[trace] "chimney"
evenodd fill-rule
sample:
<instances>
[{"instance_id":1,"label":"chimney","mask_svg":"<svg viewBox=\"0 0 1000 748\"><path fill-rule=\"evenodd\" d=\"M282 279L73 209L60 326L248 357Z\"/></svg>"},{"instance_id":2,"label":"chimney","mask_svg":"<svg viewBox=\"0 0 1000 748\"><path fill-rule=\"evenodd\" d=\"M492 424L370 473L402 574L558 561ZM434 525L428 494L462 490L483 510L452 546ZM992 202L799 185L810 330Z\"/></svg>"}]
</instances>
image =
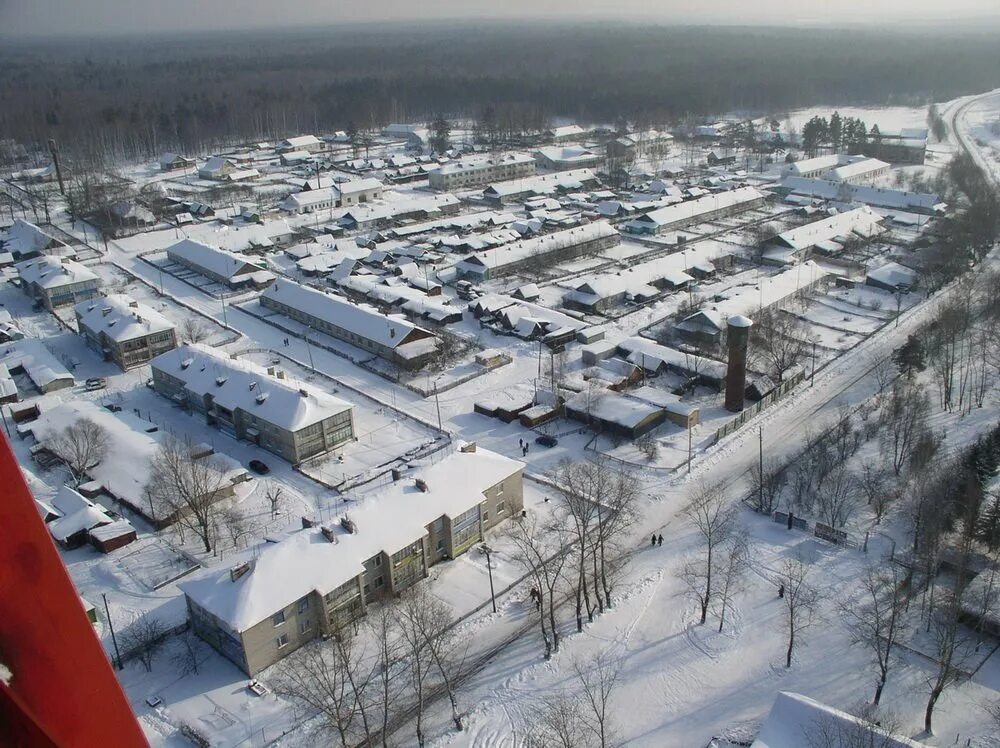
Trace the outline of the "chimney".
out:
<instances>
[{"instance_id":1,"label":"chimney","mask_svg":"<svg viewBox=\"0 0 1000 748\"><path fill-rule=\"evenodd\" d=\"M326 526L322 526L321 531L324 537L327 540L332 543L337 543L338 541L335 533L333 529Z\"/></svg>"},{"instance_id":2,"label":"chimney","mask_svg":"<svg viewBox=\"0 0 1000 748\"><path fill-rule=\"evenodd\" d=\"M415 486L422 492L426 492L430 489L427 484L424 480L420 478L415 478Z\"/></svg>"},{"instance_id":3,"label":"chimney","mask_svg":"<svg viewBox=\"0 0 1000 748\"><path fill-rule=\"evenodd\" d=\"M231 581L235 582L250 571L251 571L251 562L248 561L230 568L230 573Z\"/></svg>"},{"instance_id":4,"label":"chimney","mask_svg":"<svg viewBox=\"0 0 1000 748\"><path fill-rule=\"evenodd\" d=\"M477 442L469 442L460 447L460 452L465 453L476 453L477 449Z\"/></svg>"},{"instance_id":5,"label":"chimney","mask_svg":"<svg viewBox=\"0 0 1000 748\"><path fill-rule=\"evenodd\" d=\"M308 397L309 394L307 390L303 388L300 388L299 391L300 396L304 398Z\"/></svg>"},{"instance_id":6,"label":"chimney","mask_svg":"<svg viewBox=\"0 0 1000 748\"><path fill-rule=\"evenodd\" d=\"M101 311L102 313L102 317L106 317L113 311L111 307L103 307Z\"/></svg>"},{"instance_id":7,"label":"chimney","mask_svg":"<svg viewBox=\"0 0 1000 748\"><path fill-rule=\"evenodd\" d=\"M283 370L279 370L275 373L277 378L282 380L286 378L285 372Z\"/></svg>"},{"instance_id":8,"label":"chimney","mask_svg":"<svg viewBox=\"0 0 1000 748\"><path fill-rule=\"evenodd\" d=\"M402 471L398 468L392 468L391 470L392 482L398 482L402 475Z\"/></svg>"},{"instance_id":9,"label":"chimney","mask_svg":"<svg viewBox=\"0 0 1000 748\"><path fill-rule=\"evenodd\" d=\"M309 529L315 526L315 521L305 516L301 516L301 523L302 529Z\"/></svg>"},{"instance_id":10,"label":"chimney","mask_svg":"<svg viewBox=\"0 0 1000 748\"><path fill-rule=\"evenodd\" d=\"M741 412L744 407L744 402L746 382L746 368L748 341L752 321L743 315L732 315L727 321L727 336L728 360L726 378L725 407L731 412Z\"/></svg>"},{"instance_id":11,"label":"chimney","mask_svg":"<svg viewBox=\"0 0 1000 748\"><path fill-rule=\"evenodd\" d=\"M354 535L357 531L357 527L356 524L353 520L346 516L345 516L340 519L341 526L349 533Z\"/></svg>"},{"instance_id":12,"label":"chimney","mask_svg":"<svg viewBox=\"0 0 1000 748\"><path fill-rule=\"evenodd\" d=\"M138 308L138 302L135 300L130 300L127 305L131 308Z\"/></svg>"}]
</instances>

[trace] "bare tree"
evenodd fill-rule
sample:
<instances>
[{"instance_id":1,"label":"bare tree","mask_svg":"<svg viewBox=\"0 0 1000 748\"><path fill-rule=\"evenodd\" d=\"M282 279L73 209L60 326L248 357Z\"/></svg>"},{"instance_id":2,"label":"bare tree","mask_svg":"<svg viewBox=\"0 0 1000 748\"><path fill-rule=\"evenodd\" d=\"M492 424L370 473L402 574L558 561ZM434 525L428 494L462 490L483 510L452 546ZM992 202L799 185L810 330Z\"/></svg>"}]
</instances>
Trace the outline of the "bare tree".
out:
<instances>
[{"instance_id":1,"label":"bare tree","mask_svg":"<svg viewBox=\"0 0 1000 748\"><path fill-rule=\"evenodd\" d=\"M372 680L373 705L378 708L380 721L378 732L383 748L388 748L389 723L393 712L393 705L403 692L402 677L397 677L401 668L404 652L400 635L399 615L395 605L382 603L368 607L365 624L368 636L377 643L371 665L374 676Z\"/></svg>"},{"instance_id":2,"label":"bare tree","mask_svg":"<svg viewBox=\"0 0 1000 748\"><path fill-rule=\"evenodd\" d=\"M683 577L691 592L698 602L700 610L700 623L704 624L707 618L708 609L713 597L713 572L718 561L715 556L717 550L732 534L736 521L736 509L727 497L724 484L720 482L711 484L703 484L682 512L691 520L700 536L702 547L698 559L684 566Z\"/></svg>"},{"instance_id":3,"label":"bare tree","mask_svg":"<svg viewBox=\"0 0 1000 748\"><path fill-rule=\"evenodd\" d=\"M909 382L897 382L892 389L891 393L882 410L883 436L883 447L892 457L892 464L895 475L899 476L921 434L925 430L930 408L928 398L920 387Z\"/></svg>"},{"instance_id":4,"label":"bare tree","mask_svg":"<svg viewBox=\"0 0 1000 748\"><path fill-rule=\"evenodd\" d=\"M265 489L265 495L269 503L271 520L276 518L281 511L284 504L283 488L272 481L267 481Z\"/></svg>"},{"instance_id":5,"label":"bare tree","mask_svg":"<svg viewBox=\"0 0 1000 748\"><path fill-rule=\"evenodd\" d=\"M895 736L900 729L899 724L893 715L873 709L871 705L860 705L848 716L825 715L814 720L804 736L809 748L895 748L900 744Z\"/></svg>"},{"instance_id":6,"label":"bare tree","mask_svg":"<svg viewBox=\"0 0 1000 748\"><path fill-rule=\"evenodd\" d=\"M359 664L350 654L347 663L336 647L317 642L303 647L281 661L272 684L276 693L301 705L322 716L324 728L337 734L341 746L345 748L354 742L352 728L358 713L358 700L351 687L349 669L361 669Z\"/></svg>"},{"instance_id":7,"label":"bare tree","mask_svg":"<svg viewBox=\"0 0 1000 748\"><path fill-rule=\"evenodd\" d=\"M723 630L726 614L730 607L735 596L739 591L750 562L750 543L748 535L744 532L735 533L727 540L722 548L722 560L720 564L720 581L718 593L719 607L719 633Z\"/></svg>"},{"instance_id":8,"label":"bare tree","mask_svg":"<svg viewBox=\"0 0 1000 748\"><path fill-rule=\"evenodd\" d=\"M858 492L875 514L877 524L881 523L890 506L899 499L898 483L890 480L890 475L886 466L870 460L862 464L860 472L855 476Z\"/></svg>"},{"instance_id":9,"label":"bare tree","mask_svg":"<svg viewBox=\"0 0 1000 748\"><path fill-rule=\"evenodd\" d=\"M869 650L877 669L877 677L873 705L878 706L886 683L892 659L892 650L902 629L904 612L906 605L906 581L895 564L889 564L882 568L869 567L861 583L861 595L840 603L840 611L854 644L860 644Z\"/></svg>"},{"instance_id":10,"label":"bare tree","mask_svg":"<svg viewBox=\"0 0 1000 748\"><path fill-rule=\"evenodd\" d=\"M557 596L563 581L563 570L569 555L560 548L554 548L545 539L562 535L558 528L543 528L538 526L536 514L531 513L528 518L522 518L508 524L506 534L518 551L516 560L526 571L534 584L534 592L538 596L534 601L539 614L539 622L545 651L544 655L546 660L550 659L552 651L558 651L560 641L556 619Z\"/></svg>"},{"instance_id":11,"label":"bare tree","mask_svg":"<svg viewBox=\"0 0 1000 748\"><path fill-rule=\"evenodd\" d=\"M769 515L778 507L781 496L787 482L788 472L779 458L769 457L763 461L763 474L759 464L755 462L750 468L751 500L755 510Z\"/></svg>"},{"instance_id":12,"label":"bare tree","mask_svg":"<svg viewBox=\"0 0 1000 748\"><path fill-rule=\"evenodd\" d=\"M234 549L238 547L240 540L248 537L254 533L257 529L254 523L245 517L238 507L234 506L229 506L220 512L222 522L231 540Z\"/></svg>"},{"instance_id":13,"label":"bare tree","mask_svg":"<svg viewBox=\"0 0 1000 748\"><path fill-rule=\"evenodd\" d=\"M430 594L425 586L418 586L406 591L401 597L400 609L402 637L405 643L413 688L418 700L417 723L418 742L422 745L425 738L422 724L427 678L433 670L437 672L448 696L452 712L452 720L457 730L463 730L463 724L457 701L456 677L461 669L463 662L455 645L451 631L454 620L451 610L444 602Z\"/></svg>"},{"instance_id":14,"label":"bare tree","mask_svg":"<svg viewBox=\"0 0 1000 748\"><path fill-rule=\"evenodd\" d=\"M583 688L584 702L589 711L584 718L584 723L602 748L606 748L613 740L615 730L612 718L611 697L620 676L622 661L603 654L598 656L590 667L574 662L574 669Z\"/></svg>"},{"instance_id":15,"label":"bare tree","mask_svg":"<svg viewBox=\"0 0 1000 748\"><path fill-rule=\"evenodd\" d=\"M179 327L179 335L182 341L193 343L197 343L201 342L209 337L209 328L202 320L195 316L189 315L184 318Z\"/></svg>"},{"instance_id":16,"label":"bare tree","mask_svg":"<svg viewBox=\"0 0 1000 748\"><path fill-rule=\"evenodd\" d=\"M816 489L815 505L822 520L832 527L839 528L844 526L858 507L857 484L855 478L845 468L841 467L829 473Z\"/></svg>"},{"instance_id":17,"label":"bare tree","mask_svg":"<svg viewBox=\"0 0 1000 748\"><path fill-rule=\"evenodd\" d=\"M962 668L972 655L973 649L960 624L961 612L960 594L950 594L944 604L939 605L931 614L929 635L931 639L936 667L926 679L928 690L928 699L925 711L924 727L927 735L933 735L933 715L935 707L942 693L957 682L962 677Z\"/></svg>"},{"instance_id":18,"label":"bare tree","mask_svg":"<svg viewBox=\"0 0 1000 748\"><path fill-rule=\"evenodd\" d=\"M177 671L183 675L198 674L200 665L203 660L201 651L205 646L196 634L190 629L178 638L178 648L171 657L171 661Z\"/></svg>"},{"instance_id":19,"label":"bare tree","mask_svg":"<svg viewBox=\"0 0 1000 748\"><path fill-rule=\"evenodd\" d=\"M582 704L579 699L563 690L550 694L544 694L527 739L527 747L532 748L577 748L586 744L588 736Z\"/></svg>"},{"instance_id":20,"label":"bare tree","mask_svg":"<svg viewBox=\"0 0 1000 748\"><path fill-rule=\"evenodd\" d=\"M808 331L804 323L789 313L778 310L765 310L758 315L751 330L751 342L754 355L763 362L764 369L781 383L788 371L799 364L807 355L808 345Z\"/></svg>"},{"instance_id":21,"label":"bare tree","mask_svg":"<svg viewBox=\"0 0 1000 748\"><path fill-rule=\"evenodd\" d=\"M785 608L785 626L788 642L786 657L786 668L790 668L795 644L798 637L813 624L815 610L818 600L818 593L809 582L809 565L801 560L790 558L783 563L778 575L778 582L784 590L783 600Z\"/></svg>"},{"instance_id":22,"label":"bare tree","mask_svg":"<svg viewBox=\"0 0 1000 748\"><path fill-rule=\"evenodd\" d=\"M588 621L592 621L595 607L592 605L587 565L588 550L593 542L592 537L596 523L597 504L593 499L593 483L589 463L581 462L572 462L565 460L558 465L552 476L552 480L558 486L563 498L563 502L571 521L570 525L573 537L574 572L575 612L578 632L583 630L583 613L585 609Z\"/></svg>"},{"instance_id":23,"label":"bare tree","mask_svg":"<svg viewBox=\"0 0 1000 748\"><path fill-rule=\"evenodd\" d=\"M153 661L165 643L168 632L166 628L159 619L144 611L121 633L122 647L129 656L133 656L141 662L147 672L151 672Z\"/></svg>"},{"instance_id":24,"label":"bare tree","mask_svg":"<svg viewBox=\"0 0 1000 748\"><path fill-rule=\"evenodd\" d=\"M79 486L87 477L87 472L100 464L107 454L109 446L109 434L105 428L91 419L83 417L76 420L61 430L47 436L44 441L48 449L67 465L73 475L75 485Z\"/></svg>"},{"instance_id":25,"label":"bare tree","mask_svg":"<svg viewBox=\"0 0 1000 748\"><path fill-rule=\"evenodd\" d=\"M162 514L190 530L202 541L205 552L211 552L213 545L213 529L221 512L220 502L229 495L233 485L226 476L224 467L210 458L196 459L192 456L194 449L190 441L169 437L161 443L151 464L150 477L147 489L149 496L161 508Z\"/></svg>"},{"instance_id":26,"label":"bare tree","mask_svg":"<svg viewBox=\"0 0 1000 748\"><path fill-rule=\"evenodd\" d=\"M878 360L871 371L877 387L876 395L881 398L892 383L897 377L898 371L891 357L883 357Z\"/></svg>"}]
</instances>

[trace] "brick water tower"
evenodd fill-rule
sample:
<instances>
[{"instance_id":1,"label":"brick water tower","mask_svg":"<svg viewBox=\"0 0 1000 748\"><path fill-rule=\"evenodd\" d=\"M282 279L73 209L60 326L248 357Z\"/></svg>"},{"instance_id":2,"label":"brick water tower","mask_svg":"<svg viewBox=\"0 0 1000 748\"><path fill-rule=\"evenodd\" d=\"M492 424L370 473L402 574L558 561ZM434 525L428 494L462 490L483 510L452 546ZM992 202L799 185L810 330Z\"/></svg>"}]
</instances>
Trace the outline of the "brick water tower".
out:
<instances>
[{"instance_id":1,"label":"brick water tower","mask_svg":"<svg viewBox=\"0 0 1000 748\"><path fill-rule=\"evenodd\" d=\"M727 322L727 334L728 362L726 378L725 408L732 412L739 412L743 410L746 384L746 370L748 342L752 321L747 317L740 315L730 316Z\"/></svg>"}]
</instances>

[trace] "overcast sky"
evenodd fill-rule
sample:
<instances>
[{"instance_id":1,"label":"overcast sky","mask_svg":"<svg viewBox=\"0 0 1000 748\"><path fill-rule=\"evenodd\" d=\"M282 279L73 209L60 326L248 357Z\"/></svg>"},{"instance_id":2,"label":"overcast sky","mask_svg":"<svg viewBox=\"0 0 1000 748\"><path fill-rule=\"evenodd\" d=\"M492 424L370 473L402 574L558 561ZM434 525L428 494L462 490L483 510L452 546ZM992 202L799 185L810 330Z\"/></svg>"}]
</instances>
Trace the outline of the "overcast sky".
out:
<instances>
[{"instance_id":1,"label":"overcast sky","mask_svg":"<svg viewBox=\"0 0 1000 748\"><path fill-rule=\"evenodd\" d=\"M157 31L294 26L310 23L334 24L340 21L430 20L545 17L566 20L608 17L628 23L661 22L755 24L798 23L821 24L851 24L870 21L898 25L908 22L923 23L936 20L952 22L973 19L1000 19L1000 0L489 0L293 0L282 2L274 0L0 0L0 33L21 34Z\"/></svg>"}]
</instances>

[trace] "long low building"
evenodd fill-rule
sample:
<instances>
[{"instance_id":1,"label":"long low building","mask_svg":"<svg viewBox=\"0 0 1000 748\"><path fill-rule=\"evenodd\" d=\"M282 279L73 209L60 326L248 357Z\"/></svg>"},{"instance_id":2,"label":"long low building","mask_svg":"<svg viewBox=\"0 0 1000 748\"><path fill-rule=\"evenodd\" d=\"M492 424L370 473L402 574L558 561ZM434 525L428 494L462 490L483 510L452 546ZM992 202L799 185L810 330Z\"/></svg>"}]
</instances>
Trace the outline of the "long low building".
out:
<instances>
[{"instance_id":1,"label":"long low building","mask_svg":"<svg viewBox=\"0 0 1000 748\"><path fill-rule=\"evenodd\" d=\"M401 317L383 315L374 308L353 303L343 298L281 278L259 296L262 306L285 315L314 329L379 356L409 370L420 368L437 353L440 341L434 334L415 325Z\"/></svg>"},{"instance_id":2,"label":"long low building","mask_svg":"<svg viewBox=\"0 0 1000 748\"><path fill-rule=\"evenodd\" d=\"M197 634L251 676L313 640L333 635L365 613L366 606L379 599L401 593L427 576L429 567L444 560L456 558L484 539L485 533L510 517L518 516L523 506L523 464L471 444L427 467L422 467L366 499L335 523L319 526L303 517L303 529L230 562L225 569L213 568L180 585L185 595L192 626Z\"/></svg>"},{"instance_id":3,"label":"long low building","mask_svg":"<svg viewBox=\"0 0 1000 748\"><path fill-rule=\"evenodd\" d=\"M707 195L652 211L627 222L624 227L627 232L638 234L660 234L679 229L694 224L713 220L758 207L764 204L765 195L753 187L742 187L736 189Z\"/></svg>"},{"instance_id":4,"label":"long low building","mask_svg":"<svg viewBox=\"0 0 1000 748\"><path fill-rule=\"evenodd\" d=\"M273 275L247 257L197 241L189 239L184 239L167 248L168 261L185 267L216 282L235 288L251 285L263 285L271 279Z\"/></svg>"},{"instance_id":5,"label":"long low building","mask_svg":"<svg viewBox=\"0 0 1000 748\"><path fill-rule=\"evenodd\" d=\"M25 338L5 345L0 350L0 397L5 401L16 400L20 397L13 377L20 374L25 374L37 390L43 394L75 386L75 380L72 374L60 360L38 339Z\"/></svg>"},{"instance_id":6,"label":"long low building","mask_svg":"<svg viewBox=\"0 0 1000 748\"><path fill-rule=\"evenodd\" d=\"M535 176L535 161L529 154L514 153L502 155L476 158L472 157L458 161L452 161L428 170L428 180L430 188L441 191L447 191L471 189L494 182Z\"/></svg>"},{"instance_id":7,"label":"long low building","mask_svg":"<svg viewBox=\"0 0 1000 748\"><path fill-rule=\"evenodd\" d=\"M504 245L463 258L455 267L459 275L477 280L486 280L517 272L536 263L541 263L546 266L604 250L619 244L621 240L619 232L607 222L599 221L531 239Z\"/></svg>"},{"instance_id":8,"label":"long low building","mask_svg":"<svg viewBox=\"0 0 1000 748\"><path fill-rule=\"evenodd\" d=\"M193 411L204 414L208 423L238 438L250 441L280 456L294 464L339 447L355 438L352 405L314 387L282 378L255 364L230 358L214 349L200 344L187 344L159 356L151 362L153 388L160 394Z\"/></svg>"},{"instance_id":9,"label":"long low building","mask_svg":"<svg viewBox=\"0 0 1000 748\"><path fill-rule=\"evenodd\" d=\"M840 183L858 184L871 182L888 174L891 165L883 161L862 155L831 154L798 161L787 165L782 171L782 175L788 177L817 178Z\"/></svg>"},{"instance_id":10,"label":"long low building","mask_svg":"<svg viewBox=\"0 0 1000 748\"><path fill-rule=\"evenodd\" d=\"M90 346L124 370L142 365L158 355L174 348L177 344L175 326L160 313L124 294L113 294L77 304L74 309L79 333L83 336Z\"/></svg>"},{"instance_id":11,"label":"long low building","mask_svg":"<svg viewBox=\"0 0 1000 748\"><path fill-rule=\"evenodd\" d=\"M686 317L674 326L675 332L683 338L699 342L716 343L722 338L729 317L739 315L746 316L752 319L761 312L772 308L798 293L803 293L813 288L829 274L810 259L770 277L761 278L755 286L738 288L732 296L715 302Z\"/></svg>"},{"instance_id":12,"label":"long low building","mask_svg":"<svg viewBox=\"0 0 1000 748\"><path fill-rule=\"evenodd\" d=\"M919 193L901 190L825 180L788 176L781 182L780 189L790 197L805 198L824 201L859 202L874 207L927 215L939 215L946 210L947 206L938 195L930 193Z\"/></svg>"},{"instance_id":13,"label":"long low building","mask_svg":"<svg viewBox=\"0 0 1000 748\"><path fill-rule=\"evenodd\" d=\"M10 253L15 261L27 260L42 254L48 254L61 255L72 250L64 243L35 224L21 219L16 219L12 225L0 233L0 251Z\"/></svg>"},{"instance_id":14,"label":"long low building","mask_svg":"<svg viewBox=\"0 0 1000 748\"><path fill-rule=\"evenodd\" d=\"M835 255L841 252L847 244L853 241L869 241L881 233L883 217L875 213L867 205L855 209L837 214L782 232L769 241L762 254L763 261L775 264L784 264L806 257L813 251L827 255Z\"/></svg>"},{"instance_id":15,"label":"long low building","mask_svg":"<svg viewBox=\"0 0 1000 748\"><path fill-rule=\"evenodd\" d=\"M591 169L586 168L497 182L492 184L483 190L483 199L495 205L501 205L519 202L527 198L539 196L547 196L559 193L577 192L585 188L599 184L599 180Z\"/></svg>"},{"instance_id":16,"label":"long low building","mask_svg":"<svg viewBox=\"0 0 1000 748\"><path fill-rule=\"evenodd\" d=\"M75 261L51 256L41 256L15 265L23 291L37 302L50 310L93 298L99 294L100 280L95 273L85 266Z\"/></svg>"},{"instance_id":17,"label":"long low building","mask_svg":"<svg viewBox=\"0 0 1000 748\"><path fill-rule=\"evenodd\" d=\"M308 190L292 194L280 205L284 210L299 214L306 214L324 210L330 210L368 203L382 198L384 186L377 178L364 178Z\"/></svg>"}]
</instances>

